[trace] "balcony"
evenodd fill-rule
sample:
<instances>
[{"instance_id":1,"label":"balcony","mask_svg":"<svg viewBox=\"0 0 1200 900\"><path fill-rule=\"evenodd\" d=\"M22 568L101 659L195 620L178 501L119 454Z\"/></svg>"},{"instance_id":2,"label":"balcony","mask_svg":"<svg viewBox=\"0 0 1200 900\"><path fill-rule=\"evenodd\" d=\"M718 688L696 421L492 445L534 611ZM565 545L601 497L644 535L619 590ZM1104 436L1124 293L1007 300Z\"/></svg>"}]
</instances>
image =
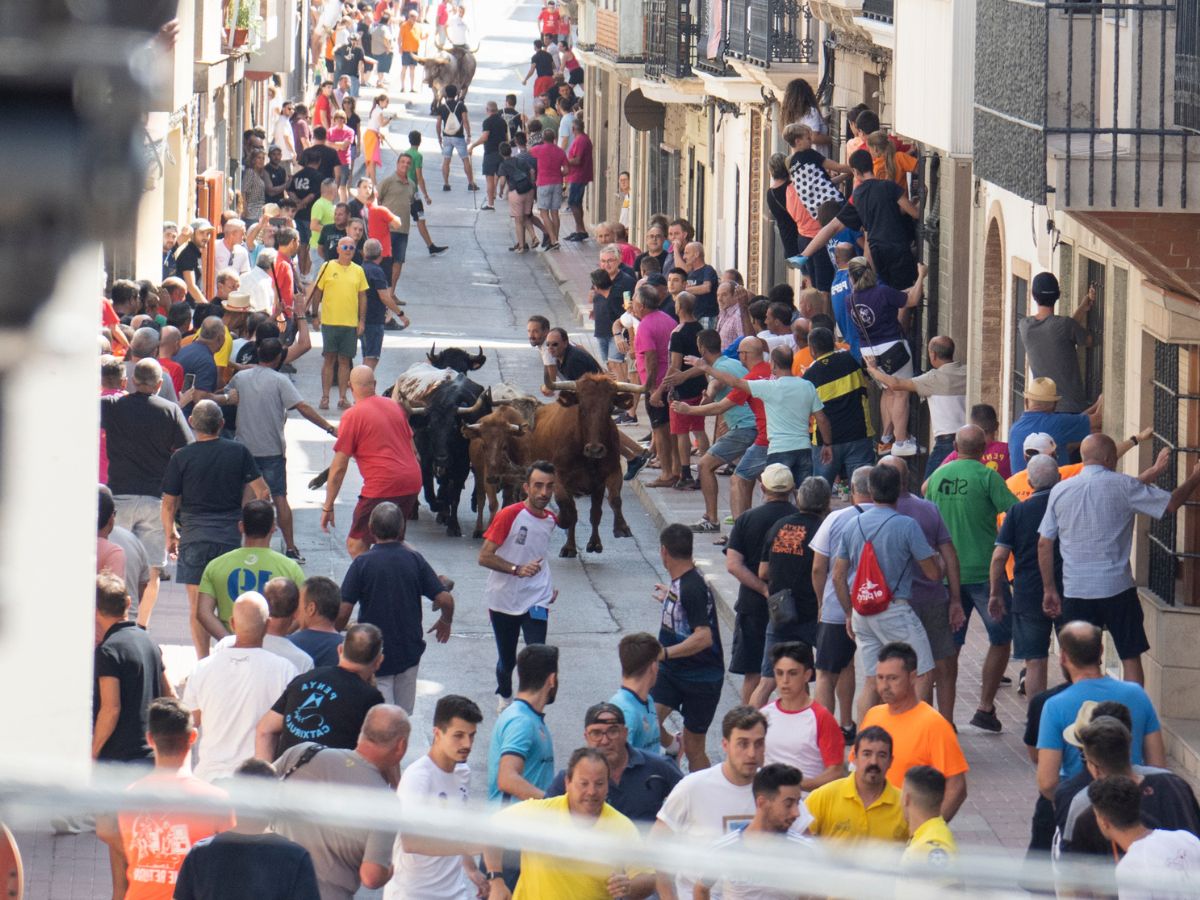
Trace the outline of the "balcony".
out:
<instances>
[{"instance_id":1,"label":"balcony","mask_svg":"<svg viewBox=\"0 0 1200 900\"><path fill-rule=\"evenodd\" d=\"M666 78L685 78L692 74L692 44L693 26L687 0L646 0L645 49L645 67L648 78L661 81Z\"/></svg>"},{"instance_id":2,"label":"balcony","mask_svg":"<svg viewBox=\"0 0 1200 900\"><path fill-rule=\"evenodd\" d=\"M974 146L977 175L1035 202L1044 204L1051 193L1055 207L1073 212L1149 210L1163 212L1192 211L1200 204L1200 93L1200 0L1177 0L1173 3L1053 0L1034 5L1024 0L980 0L977 6Z\"/></svg>"},{"instance_id":3,"label":"balcony","mask_svg":"<svg viewBox=\"0 0 1200 900\"><path fill-rule=\"evenodd\" d=\"M728 53L733 57L767 69L774 64L816 64L818 60L818 46L817 33L808 4L799 0L727 0L728 19L727 44Z\"/></svg>"},{"instance_id":4,"label":"balcony","mask_svg":"<svg viewBox=\"0 0 1200 900\"><path fill-rule=\"evenodd\" d=\"M645 22L642 3L637 0L622 0L616 10L594 9L594 45L591 49L599 56L617 63L641 63L644 58L644 42Z\"/></svg>"},{"instance_id":5,"label":"balcony","mask_svg":"<svg viewBox=\"0 0 1200 900\"><path fill-rule=\"evenodd\" d=\"M862 17L889 24L894 21L894 0L863 0L862 11Z\"/></svg>"}]
</instances>

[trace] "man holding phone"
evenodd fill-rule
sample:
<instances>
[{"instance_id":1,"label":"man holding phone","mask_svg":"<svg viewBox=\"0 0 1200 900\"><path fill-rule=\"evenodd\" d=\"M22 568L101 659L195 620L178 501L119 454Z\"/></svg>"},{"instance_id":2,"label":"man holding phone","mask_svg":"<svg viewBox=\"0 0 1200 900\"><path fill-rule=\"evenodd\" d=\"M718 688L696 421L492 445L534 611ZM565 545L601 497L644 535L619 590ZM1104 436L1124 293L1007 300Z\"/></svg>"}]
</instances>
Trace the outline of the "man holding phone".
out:
<instances>
[{"instance_id":1,"label":"man holding phone","mask_svg":"<svg viewBox=\"0 0 1200 900\"><path fill-rule=\"evenodd\" d=\"M498 659L496 667L498 712L512 703L512 672L515 667L519 637L523 634L527 645L546 643L549 608L556 598L546 558L550 539L556 529L557 519L547 507L554 494L556 476L554 464L543 460L531 463L525 483L526 500L506 507L497 513L486 533L478 559L479 565L490 570L485 589L490 619L498 650Z\"/></svg>"}]
</instances>

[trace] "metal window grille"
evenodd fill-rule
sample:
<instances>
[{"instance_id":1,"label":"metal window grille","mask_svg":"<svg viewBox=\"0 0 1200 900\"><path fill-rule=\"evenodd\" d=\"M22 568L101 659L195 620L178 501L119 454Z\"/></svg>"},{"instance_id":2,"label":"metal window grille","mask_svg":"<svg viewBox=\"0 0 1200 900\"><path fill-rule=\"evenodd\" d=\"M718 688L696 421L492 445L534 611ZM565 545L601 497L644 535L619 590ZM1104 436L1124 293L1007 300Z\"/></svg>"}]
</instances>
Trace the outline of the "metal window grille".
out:
<instances>
[{"instance_id":1,"label":"metal window grille","mask_svg":"<svg viewBox=\"0 0 1200 900\"><path fill-rule=\"evenodd\" d=\"M862 7L862 13L864 17L886 22L892 22L894 17L894 0L864 0Z\"/></svg>"},{"instance_id":2,"label":"metal window grille","mask_svg":"<svg viewBox=\"0 0 1200 900\"><path fill-rule=\"evenodd\" d=\"M687 0L646 0L645 67L648 77L660 79L664 77L680 78L691 73L691 61L693 26Z\"/></svg>"},{"instance_id":3,"label":"metal window grille","mask_svg":"<svg viewBox=\"0 0 1200 900\"><path fill-rule=\"evenodd\" d=\"M767 68L774 63L817 63L816 29L808 3L797 0L728 0L728 50L731 55Z\"/></svg>"},{"instance_id":4,"label":"metal window grille","mask_svg":"<svg viewBox=\"0 0 1200 900\"><path fill-rule=\"evenodd\" d=\"M1021 320L1029 313L1029 283L1024 277L1014 276L1012 282L1013 304L1012 333L1012 416L1014 421L1024 407L1024 393L1026 386L1026 375L1027 367L1025 346L1019 335L1018 327Z\"/></svg>"},{"instance_id":5,"label":"metal window grille","mask_svg":"<svg viewBox=\"0 0 1200 900\"><path fill-rule=\"evenodd\" d=\"M1179 386L1179 347L1155 340L1154 345L1153 409L1154 434L1153 439L1153 452L1155 457L1163 446L1174 450L1178 441L1178 425L1180 401ZM1176 520L1174 516L1151 521L1149 529L1149 549L1148 588L1166 603L1174 606L1179 560L1176 550ZM1156 483L1160 488L1171 490L1175 487L1177 479L1176 467L1171 465Z\"/></svg>"},{"instance_id":6,"label":"metal window grille","mask_svg":"<svg viewBox=\"0 0 1200 900\"><path fill-rule=\"evenodd\" d=\"M1092 337L1092 345L1081 350L1082 355L1085 397L1090 401L1094 401L1103 392L1104 381L1105 310L1107 300L1106 269L1104 263L1086 258L1078 293L1082 297L1090 286L1094 285L1096 290L1096 301L1087 315L1085 326Z\"/></svg>"}]
</instances>

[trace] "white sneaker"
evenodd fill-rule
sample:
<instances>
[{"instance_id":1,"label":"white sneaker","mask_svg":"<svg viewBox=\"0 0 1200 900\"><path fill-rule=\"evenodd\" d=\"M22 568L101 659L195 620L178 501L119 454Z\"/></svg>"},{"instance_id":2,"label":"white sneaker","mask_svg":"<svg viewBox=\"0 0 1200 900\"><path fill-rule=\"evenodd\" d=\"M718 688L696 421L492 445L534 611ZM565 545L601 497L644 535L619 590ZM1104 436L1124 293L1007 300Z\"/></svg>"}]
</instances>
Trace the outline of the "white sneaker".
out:
<instances>
[{"instance_id":1,"label":"white sneaker","mask_svg":"<svg viewBox=\"0 0 1200 900\"><path fill-rule=\"evenodd\" d=\"M918 450L916 440L911 437L902 441L898 441L894 443L891 449L891 455L899 457L910 457L916 455Z\"/></svg>"},{"instance_id":2,"label":"white sneaker","mask_svg":"<svg viewBox=\"0 0 1200 900\"><path fill-rule=\"evenodd\" d=\"M502 713L512 702L512 698L508 698L498 695L497 700L497 714Z\"/></svg>"}]
</instances>

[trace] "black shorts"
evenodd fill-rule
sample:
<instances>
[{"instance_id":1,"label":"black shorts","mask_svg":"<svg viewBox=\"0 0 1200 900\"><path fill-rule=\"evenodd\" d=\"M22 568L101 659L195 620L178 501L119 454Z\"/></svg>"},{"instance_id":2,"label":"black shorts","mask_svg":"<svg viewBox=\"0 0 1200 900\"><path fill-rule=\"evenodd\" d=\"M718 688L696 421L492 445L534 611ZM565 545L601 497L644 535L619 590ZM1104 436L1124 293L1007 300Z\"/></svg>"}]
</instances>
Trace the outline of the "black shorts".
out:
<instances>
[{"instance_id":1,"label":"black shorts","mask_svg":"<svg viewBox=\"0 0 1200 900\"><path fill-rule=\"evenodd\" d=\"M852 664L856 649L856 643L849 637L844 624L821 622L818 627L815 651L816 658L815 665L817 670L837 674Z\"/></svg>"},{"instance_id":2,"label":"black shorts","mask_svg":"<svg viewBox=\"0 0 1200 900\"><path fill-rule=\"evenodd\" d=\"M723 683L721 679L710 682L695 682L683 680L674 674L669 663L660 666L657 678L651 693L656 703L682 713L685 731L695 734L706 734L714 718L720 699Z\"/></svg>"},{"instance_id":3,"label":"black shorts","mask_svg":"<svg viewBox=\"0 0 1200 900\"><path fill-rule=\"evenodd\" d=\"M1131 588L1115 596L1104 598L1063 598L1061 621L1066 622L1078 620L1086 621L1109 632L1121 660L1134 658L1150 649L1144 627L1144 616L1136 588Z\"/></svg>"},{"instance_id":4,"label":"black shorts","mask_svg":"<svg viewBox=\"0 0 1200 900\"><path fill-rule=\"evenodd\" d=\"M769 615L765 609L751 612L736 611L735 622L729 666L730 674L759 674L762 666L766 640L766 632L769 621Z\"/></svg>"},{"instance_id":5,"label":"black shorts","mask_svg":"<svg viewBox=\"0 0 1200 900\"><path fill-rule=\"evenodd\" d=\"M413 222L421 221L424 217L424 211L425 209L423 201L414 194L414 196L410 204L410 215Z\"/></svg>"},{"instance_id":6,"label":"black shorts","mask_svg":"<svg viewBox=\"0 0 1200 900\"><path fill-rule=\"evenodd\" d=\"M880 281L898 290L905 290L916 282L918 271L910 246L906 244L881 244L871 243L870 247L873 261Z\"/></svg>"},{"instance_id":7,"label":"black shorts","mask_svg":"<svg viewBox=\"0 0 1200 900\"><path fill-rule=\"evenodd\" d=\"M647 400L645 404L651 428L656 429L662 427L669 427L670 421L670 414L669 401L664 398L662 405L656 406Z\"/></svg>"},{"instance_id":8,"label":"black shorts","mask_svg":"<svg viewBox=\"0 0 1200 900\"><path fill-rule=\"evenodd\" d=\"M501 160L499 152L493 153L485 152L483 157L482 166L482 173L485 177L497 175Z\"/></svg>"}]
</instances>

